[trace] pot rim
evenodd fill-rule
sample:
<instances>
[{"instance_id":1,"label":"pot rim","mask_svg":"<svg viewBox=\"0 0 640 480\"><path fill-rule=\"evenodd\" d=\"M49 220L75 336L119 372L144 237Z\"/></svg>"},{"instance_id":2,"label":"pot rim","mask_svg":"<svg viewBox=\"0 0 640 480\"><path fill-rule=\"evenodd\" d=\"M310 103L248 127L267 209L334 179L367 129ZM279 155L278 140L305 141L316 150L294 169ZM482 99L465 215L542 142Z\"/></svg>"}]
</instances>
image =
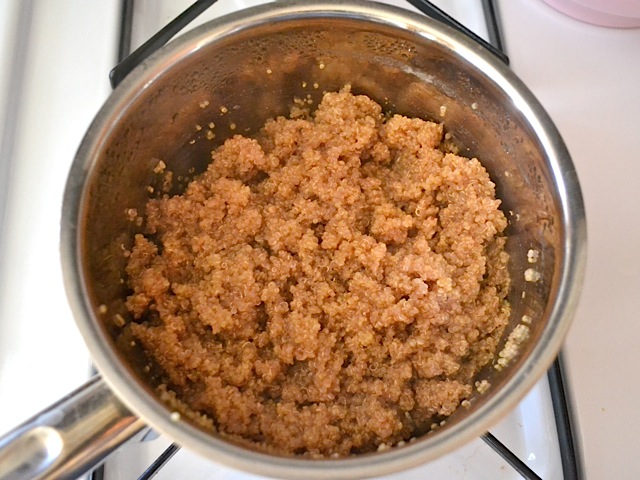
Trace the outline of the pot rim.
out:
<instances>
[{"instance_id":1,"label":"pot rim","mask_svg":"<svg viewBox=\"0 0 640 480\"><path fill-rule=\"evenodd\" d=\"M110 387L128 407L150 425L193 451L232 467L267 476L294 478L351 478L381 475L413 467L442 455L481 435L516 405L546 371L558 353L576 308L586 263L586 225L584 207L576 173L560 134L539 102L513 72L490 53L460 33L432 19L392 6L361 1L324 0L307 2L291 1L252 7L204 24L176 39L150 57L126 77L107 100L87 131L72 165L64 195L61 228L61 255L65 285L74 316L97 367ZM548 321L539 341L517 372L481 406L464 418L433 436L425 436L401 448L337 459L311 459L272 455L249 450L208 434L185 422L172 420L171 412L137 382L107 342L89 300L80 255L82 232L80 226L85 184L107 135L105 126L117 123L121 115L142 91L175 63L205 45L266 23L304 18L333 17L337 16L407 30L430 41L440 42L480 70L508 95L526 118L546 151L559 188L565 232L560 258L558 287Z\"/></svg>"}]
</instances>

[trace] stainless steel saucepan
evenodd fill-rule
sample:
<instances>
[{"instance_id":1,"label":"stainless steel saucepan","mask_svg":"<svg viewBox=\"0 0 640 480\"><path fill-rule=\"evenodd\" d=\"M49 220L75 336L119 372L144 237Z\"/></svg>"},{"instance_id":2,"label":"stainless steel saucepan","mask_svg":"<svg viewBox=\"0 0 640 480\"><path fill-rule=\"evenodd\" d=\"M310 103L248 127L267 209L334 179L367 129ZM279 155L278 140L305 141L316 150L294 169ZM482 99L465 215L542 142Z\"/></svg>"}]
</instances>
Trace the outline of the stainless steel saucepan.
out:
<instances>
[{"instance_id":1,"label":"stainless steel saucepan","mask_svg":"<svg viewBox=\"0 0 640 480\"><path fill-rule=\"evenodd\" d=\"M434 459L479 436L516 405L554 361L575 310L585 266L586 236L585 213L576 173L561 137L539 102L505 65L465 36L433 20L382 4L335 1L281 2L242 11L203 25L175 40L142 63L114 91L91 124L73 162L65 193L61 225L61 252L65 283L74 314L100 374L84 387L0 440L0 478L75 478L113 449L147 424L184 446L223 464L263 475L284 478L358 478L391 473ZM470 407L457 410L442 428L401 447L346 458L319 460L266 454L235 445L174 416L158 398L136 347L118 340L117 313L126 321L123 248L129 247L138 228L124 213L131 207L143 212L158 159L163 159L176 178L204 170L211 149L234 132L256 131L267 118L286 114L293 98L310 96L317 104L323 91L336 90L346 84L380 102L387 111L441 121L465 155L479 158L489 170L508 218L512 315L507 334L527 318L531 332L513 360L500 371L490 366L479 375L491 385L484 394L475 394ZM214 110L219 117L213 142L193 126L208 124ZM526 257L530 250L540 252L534 270Z\"/></svg>"}]
</instances>

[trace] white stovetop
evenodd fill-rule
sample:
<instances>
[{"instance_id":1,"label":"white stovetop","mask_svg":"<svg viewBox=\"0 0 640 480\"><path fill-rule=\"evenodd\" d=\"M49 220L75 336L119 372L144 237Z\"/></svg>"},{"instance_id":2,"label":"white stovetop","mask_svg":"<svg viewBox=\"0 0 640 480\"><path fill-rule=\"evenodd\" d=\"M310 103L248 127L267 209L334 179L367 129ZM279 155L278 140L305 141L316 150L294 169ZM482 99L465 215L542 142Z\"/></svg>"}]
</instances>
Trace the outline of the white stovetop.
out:
<instances>
[{"instance_id":1,"label":"white stovetop","mask_svg":"<svg viewBox=\"0 0 640 480\"><path fill-rule=\"evenodd\" d=\"M3 154L0 165L7 175L0 175L0 209L7 213L0 223L0 409L0 435L82 383L88 376L89 356L77 331L63 291L58 251L58 225L64 181L73 155L89 123L109 92L107 73L115 61L120 1L110 0L91 5L82 0L62 0L55 3L38 0L6 0L0 4L0 143ZM525 400L491 431L535 470L549 478L558 477L561 468L547 385L544 378ZM471 478L516 479L519 475L478 438L459 450L423 468L401 474L401 478ZM146 20L135 25L134 47L189 4L191 0L137 0L136 18ZM107 478L131 479L143 470L164 446L161 439L144 445L134 444L119 451L109 460ZM238 478L239 474L201 460L182 450L162 473L167 480L179 475L191 478ZM479 0L437 0L437 4L482 36L486 33ZM262 0L222 0L207 15L218 16L223 6L235 9L258 3ZM15 99L16 111L6 108L11 97ZM403 0L385 0L410 8ZM186 468L181 460L189 459Z\"/></svg>"},{"instance_id":2,"label":"white stovetop","mask_svg":"<svg viewBox=\"0 0 640 480\"><path fill-rule=\"evenodd\" d=\"M59 221L65 179L74 154L87 127L110 91L107 73L116 59L115 49L120 11L118 1L44 0L0 0L0 173L0 249L0 413L0 432L4 432L66 394L86 380L90 368L88 354L74 322L63 288L59 255ZM11 98L17 108L7 109Z\"/></svg>"},{"instance_id":3,"label":"white stovetop","mask_svg":"<svg viewBox=\"0 0 640 480\"><path fill-rule=\"evenodd\" d=\"M576 166L586 203L589 241L587 274L579 309L566 342L565 353L577 409L587 475L589 479L619 479L638 478L640 459L638 452L640 377L638 370L640 363L640 235L640 85L640 29L618 30L584 24L563 15L538 0L500 0L499 5L512 67L545 106L561 132Z\"/></svg>"},{"instance_id":4,"label":"white stovetop","mask_svg":"<svg viewBox=\"0 0 640 480\"><path fill-rule=\"evenodd\" d=\"M640 335L640 322L636 321L640 306L635 286L640 285L640 218L635 210L640 203L640 164L635 157L640 151L640 94L637 86L640 75L640 30L614 30L582 24L560 14L538 0L499 0L508 50L514 70L536 94L556 122L572 154L583 187L589 223L589 264L581 305L565 349L576 404L588 478L633 478L640 468L634 433L640 432L640 416L635 413L640 386L634 366L640 363L640 349L635 348ZM9 206L0 224L0 412L0 434L73 389L88 376L88 355L72 319L63 290L58 257L58 223L64 178L84 131L109 92L107 73L114 62L120 1L93 2L80 1L2 0L0 4L0 157L0 209ZM10 58L17 37L27 40L22 57ZM18 112L6 111L7 101L17 94L22 106ZM31 25L18 32L20 11L30 13ZM26 351L16 340L29 342Z\"/></svg>"}]
</instances>

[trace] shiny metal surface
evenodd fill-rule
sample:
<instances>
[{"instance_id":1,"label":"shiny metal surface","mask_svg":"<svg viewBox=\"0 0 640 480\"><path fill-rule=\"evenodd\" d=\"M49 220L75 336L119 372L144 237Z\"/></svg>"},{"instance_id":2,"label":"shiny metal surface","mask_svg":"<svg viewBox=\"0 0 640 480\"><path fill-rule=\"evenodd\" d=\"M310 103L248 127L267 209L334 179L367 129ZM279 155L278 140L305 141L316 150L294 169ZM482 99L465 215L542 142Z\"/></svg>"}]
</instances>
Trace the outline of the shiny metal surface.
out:
<instances>
[{"instance_id":1,"label":"shiny metal surface","mask_svg":"<svg viewBox=\"0 0 640 480\"><path fill-rule=\"evenodd\" d=\"M79 327L104 378L124 403L144 420L183 445L222 463L264 475L285 478L358 478L394 472L432 459L481 434L513 407L546 370L558 351L575 309L584 272L586 234L584 209L577 178L567 151L551 120L527 88L503 65L461 35L430 20L394 8L368 3L284 3L243 11L199 28L176 40L140 66L116 89L92 124L76 156L67 185L62 218L62 258L67 290ZM501 372L491 367L480 375L492 385L485 394L474 396L470 409L456 412L441 429L400 448L343 459L317 460L272 456L238 447L182 421L176 421L153 393L153 379L144 374L141 353L117 337L118 328L110 321L116 313L125 316L122 249L129 246L137 229L123 212L132 207L141 211L148 197L147 186L155 183L153 168L160 158L176 176L190 176L190 170L201 171L213 145L194 125L207 123L216 115L216 142L221 142L232 130L254 132L267 118L285 113L294 96L319 100L322 90L335 90L348 82L355 93L366 93L390 111L443 121L464 155L478 157L490 171L510 220L508 245L513 282L511 330L527 315L532 318L530 336L515 359ZM535 267L542 277L539 282L525 282L529 249L541 252ZM207 99L210 109L199 107ZM447 115L438 115L443 104Z\"/></svg>"},{"instance_id":2,"label":"shiny metal surface","mask_svg":"<svg viewBox=\"0 0 640 480\"><path fill-rule=\"evenodd\" d=\"M0 438L0 478L5 480L44 479L76 479L96 465L121 444L144 427L144 423L128 411L99 377L94 377L81 387L60 401Z\"/></svg>"}]
</instances>

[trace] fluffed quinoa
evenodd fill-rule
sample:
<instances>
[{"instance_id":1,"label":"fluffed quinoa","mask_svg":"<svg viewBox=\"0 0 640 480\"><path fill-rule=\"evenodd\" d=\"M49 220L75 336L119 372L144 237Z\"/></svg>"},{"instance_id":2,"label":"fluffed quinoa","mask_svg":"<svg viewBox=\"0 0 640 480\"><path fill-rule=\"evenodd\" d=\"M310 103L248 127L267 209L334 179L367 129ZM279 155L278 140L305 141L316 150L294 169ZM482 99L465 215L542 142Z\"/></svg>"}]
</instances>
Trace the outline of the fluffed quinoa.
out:
<instances>
[{"instance_id":1,"label":"fluffed quinoa","mask_svg":"<svg viewBox=\"0 0 640 480\"><path fill-rule=\"evenodd\" d=\"M208 429L265 450L328 457L384 449L427 432L432 424L438 426L472 394L476 372L492 360L511 311L506 299L509 286L504 231L507 224L488 174L480 162L440 150L443 125L397 115L385 116L377 102L346 90L326 94L315 112L302 117L270 119L255 139L235 135L212 153L211 166L189 184L182 195L150 200L145 211L145 233L137 235L127 265L130 319L124 333L139 343L160 372L156 388L174 411Z\"/></svg>"}]
</instances>

